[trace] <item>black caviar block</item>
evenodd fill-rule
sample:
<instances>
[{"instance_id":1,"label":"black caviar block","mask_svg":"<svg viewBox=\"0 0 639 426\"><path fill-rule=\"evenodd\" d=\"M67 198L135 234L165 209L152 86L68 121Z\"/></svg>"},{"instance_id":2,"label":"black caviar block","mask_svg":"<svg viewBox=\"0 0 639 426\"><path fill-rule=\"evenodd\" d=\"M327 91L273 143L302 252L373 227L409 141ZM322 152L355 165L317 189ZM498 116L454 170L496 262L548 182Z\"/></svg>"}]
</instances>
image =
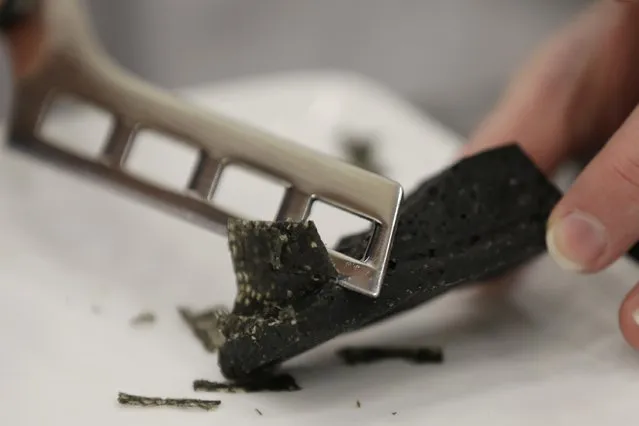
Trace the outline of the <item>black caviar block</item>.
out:
<instances>
[{"instance_id":1,"label":"black caviar block","mask_svg":"<svg viewBox=\"0 0 639 426\"><path fill-rule=\"evenodd\" d=\"M263 230L271 228L281 232L282 224L258 224L264 232L254 233L231 232L230 236L245 247L242 253L236 252L233 257L237 272L253 270L250 279L252 287L269 284L274 278L279 295L275 309L287 312L286 316L273 319L267 308L259 303L236 304L231 316L239 318L230 322L225 332L227 339L219 353L219 363L224 376L230 379L241 379L270 369L341 334L357 330L428 301L460 285L497 276L527 261L544 251L546 220L562 194L537 168L517 145L510 145L481 153L462 160L421 184L403 202L388 270L380 295L375 299L344 289L333 281L333 271L327 270L325 247L314 247L320 240L314 226L289 228L288 238L295 240L301 257L297 261L294 273L282 264L277 274L264 268L265 263L273 263L270 251L258 249L257 255L245 248L253 246L265 247L272 243L274 236ZM361 253L366 246L370 232L344 237L337 246L338 250L349 255ZM306 271L296 266L307 264L317 265L318 270ZM324 282L313 281L313 273L328 277ZM284 299L280 296L288 290L292 290L292 297Z\"/></svg>"}]
</instances>

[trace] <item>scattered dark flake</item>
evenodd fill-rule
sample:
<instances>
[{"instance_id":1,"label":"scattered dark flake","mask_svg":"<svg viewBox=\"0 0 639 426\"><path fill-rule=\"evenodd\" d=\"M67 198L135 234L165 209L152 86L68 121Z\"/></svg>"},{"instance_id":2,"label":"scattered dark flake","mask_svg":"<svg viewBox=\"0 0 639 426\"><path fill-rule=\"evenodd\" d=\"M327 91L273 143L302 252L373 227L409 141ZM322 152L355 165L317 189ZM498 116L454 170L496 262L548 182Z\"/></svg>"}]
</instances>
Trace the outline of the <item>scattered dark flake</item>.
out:
<instances>
[{"instance_id":1,"label":"scattered dark flake","mask_svg":"<svg viewBox=\"0 0 639 426\"><path fill-rule=\"evenodd\" d=\"M338 277L325 247L313 223L228 221L229 247L238 282L238 296L225 329L226 341L219 350L218 362L225 377L234 380L250 377L311 349L342 334L358 330L416 307L460 286L496 278L529 261L546 250L545 235L547 218L562 194L516 144L489 150L461 160L421 183L402 202L387 273L379 297L371 298L348 290L338 284ZM372 235L372 230L342 238L335 248L339 251L352 256L364 252Z\"/></svg>"},{"instance_id":2,"label":"scattered dark flake","mask_svg":"<svg viewBox=\"0 0 639 426\"><path fill-rule=\"evenodd\" d=\"M118 395L118 403L122 405L146 407L158 407L162 406L171 407L191 409L194 408L209 411L215 410L222 402L218 400L207 400L183 398L170 398L148 397L128 394L120 392Z\"/></svg>"},{"instance_id":3,"label":"scattered dark flake","mask_svg":"<svg viewBox=\"0 0 639 426\"><path fill-rule=\"evenodd\" d=\"M261 416L264 414L257 408L255 408L256 413Z\"/></svg>"},{"instance_id":4,"label":"scattered dark flake","mask_svg":"<svg viewBox=\"0 0 639 426\"><path fill-rule=\"evenodd\" d=\"M229 314L228 309L221 307L215 307L195 313L186 308L178 308L179 313L191 330L193 334L198 340L207 352L213 353L224 343L225 339L223 328L226 320Z\"/></svg>"},{"instance_id":5,"label":"scattered dark flake","mask_svg":"<svg viewBox=\"0 0 639 426\"><path fill-rule=\"evenodd\" d=\"M356 404L357 408L361 408L361 403L358 399L356 402Z\"/></svg>"},{"instance_id":6,"label":"scattered dark flake","mask_svg":"<svg viewBox=\"0 0 639 426\"><path fill-rule=\"evenodd\" d=\"M421 347L417 348L391 347L348 347L337 351L337 355L348 365L353 365L365 363L370 363L388 359L403 359L412 363L422 364L427 363L443 363L443 352L441 348L437 347Z\"/></svg>"},{"instance_id":7,"label":"scattered dark flake","mask_svg":"<svg viewBox=\"0 0 639 426\"><path fill-rule=\"evenodd\" d=\"M394 416L397 415L397 412L392 412L393 417Z\"/></svg>"},{"instance_id":8,"label":"scattered dark flake","mask_svg":"<svg viewBox=\"0 0 639 426\"><path fill-rule=\"evenodd\" d=\"M219 382L215 382L204 380L195 380L192 387L195 391L218 392L234 393L243 392L249 393L262 392L292 392L302 390L293 377L287 374L280 374L276 375L267 375L230 383Z\"/></svg>"},{"instance_id":9,"label":"scattered dark flake","mask_svg":"<svg viewBox=\"0 0 639 426\"><path fill-rule=\"evenodd\" d=\"M379 155L376 149L376 139L363 136L349 136L343 138L341 144L348 161L354 165L377 174L383 174L383 168L380 164Z\"/></svg>"},{"instance_id":10,"label":"scattered dark flake","mask_svg":"<svg viewBox=\"0 0 639 426\"><path fill-rule=\"evenodd\" d=\"M130 320L131 325L135 326L146 325L152 324L156 322L156 317L154 313L150 312L141 312Z\"/></svg>"}]
</instances>

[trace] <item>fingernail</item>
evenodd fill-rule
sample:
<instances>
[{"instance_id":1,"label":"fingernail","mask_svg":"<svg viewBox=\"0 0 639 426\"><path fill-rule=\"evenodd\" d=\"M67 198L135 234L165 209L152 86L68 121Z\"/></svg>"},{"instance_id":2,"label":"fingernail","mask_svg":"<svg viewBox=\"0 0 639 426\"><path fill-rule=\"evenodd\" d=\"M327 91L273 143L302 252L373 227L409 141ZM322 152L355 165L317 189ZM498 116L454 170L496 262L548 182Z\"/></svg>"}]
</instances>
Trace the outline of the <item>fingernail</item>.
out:
<instances>
[{"instance_id":1,"label":"fingernail","mask_svg":"<svg viewBox=\"0 0 639 426\"><path fill-rule=\"evenodd\" d=\"M632 313L632 317L636 325L639 326L639 308L637 309L635 309Z\"/></svg>"},{"instance_id":2,"label":"fingernail","mask_svg":"<svg viewBox=\"0 0 639 426\"><path fill-rule=\"evenodd\" d=\"M608 240L607 231L601 222L593 216L583 212L575 211L559 219L550 225L546 237L548 251L554 259L562 268L573 271L583 271L592 266L605 251Z\"/></svg>"},{"instance_id":3,"label":"fingernail","mask_svg":"<svg viewBox=\"0 0 639 426\"><path fill-rule=\"evenodd\" d=\"M639 284L637 284L628 294L624 299L619 311L619 325L623 335L627 342L634 348L639 349Z\"/></svg>"}]
</instances>

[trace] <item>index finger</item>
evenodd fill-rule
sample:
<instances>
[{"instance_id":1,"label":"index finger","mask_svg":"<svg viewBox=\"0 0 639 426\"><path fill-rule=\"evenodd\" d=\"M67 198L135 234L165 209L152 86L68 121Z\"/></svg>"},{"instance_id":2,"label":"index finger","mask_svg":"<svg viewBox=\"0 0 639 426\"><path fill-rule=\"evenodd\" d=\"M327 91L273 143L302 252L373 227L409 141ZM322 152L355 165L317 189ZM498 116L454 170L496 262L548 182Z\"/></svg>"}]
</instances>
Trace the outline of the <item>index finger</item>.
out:
<instances>
[{"instance_id":1,"label":"index finger","mask_svg":"<svg viewBox=\"0 0 639 426\"><path fill-rule=\"evenodd\" d=\"M575 116L575 101L582 90L584 81L587 76L590 54L606 23L606 16L611 16L613 5L607 2L597 2L580 15L574 22L544 44L528 62L513 80L494 110L472 135L468 144L461 152L465 156L502 145L517 142L544 172L550 173L565 159L570 155L575 143L576 125L584 121ZM588 111L581 109L582 115Z\"/></svg>"}]
</instances>

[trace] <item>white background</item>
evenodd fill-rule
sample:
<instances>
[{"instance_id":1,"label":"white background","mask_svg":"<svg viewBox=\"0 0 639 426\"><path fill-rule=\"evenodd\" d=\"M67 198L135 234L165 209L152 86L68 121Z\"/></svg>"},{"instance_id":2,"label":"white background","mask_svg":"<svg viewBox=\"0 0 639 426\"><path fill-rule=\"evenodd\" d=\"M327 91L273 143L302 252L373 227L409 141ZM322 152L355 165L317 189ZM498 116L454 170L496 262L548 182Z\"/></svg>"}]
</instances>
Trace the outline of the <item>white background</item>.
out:
<instances>
[{"instance_id":1,"label":"white background","mask_svg":"<svg viewBox=\"0 0 639 426\"><path fill-rule=\"evenodd\" d=\"M639 389L639 357L624 344L616 324L617 306L638 275L636 266L625 260L595 277L575 276L561 271L545 257L538 258L512 278L517 285L512 293L482 295L474 289L452 293L405 316L351 336L344 336L293 361L289 367L304 389L299 393L218 395L224 403L217 412L183 412L172 409L124 409L116 404L117 391L175 397L201 396L190 391L192 379L220 379L215 357L204 352L178 317L176 306L199 308L232 301L234 278L224 240L87 181L5 151L0 163L0 332L0 423L4 425L197 425L228 424L229 420L277 425L347 423L360 420L363 424L574 425L618 424L636 414L636 396ZM187 91L192 100L246 120L326 152L339 153L334 132L349 128L377 132L385 143L380 147L390 176L400 181L407 189L451 162L460 140L429 118L419 116L388 92L354 76L314 74L282 77ZM354 368L341 366L334 356L334 349L346 342L444 345L446 361L443 365L413 366L398 361ZM90 115L81 113L60 117L53 129L61 137L83 141L95 139L100 123ZM233 199L259 213L265 213L270 195L238 180ZM147 170L162 176L180 176L179 158L157 148L146 159ZM327 213L323 215L323 236L329 241L350 230L348 224ZM145 309L157 313L157 324L133 329L128 320Z\"/></svg>"}]
</instances>

